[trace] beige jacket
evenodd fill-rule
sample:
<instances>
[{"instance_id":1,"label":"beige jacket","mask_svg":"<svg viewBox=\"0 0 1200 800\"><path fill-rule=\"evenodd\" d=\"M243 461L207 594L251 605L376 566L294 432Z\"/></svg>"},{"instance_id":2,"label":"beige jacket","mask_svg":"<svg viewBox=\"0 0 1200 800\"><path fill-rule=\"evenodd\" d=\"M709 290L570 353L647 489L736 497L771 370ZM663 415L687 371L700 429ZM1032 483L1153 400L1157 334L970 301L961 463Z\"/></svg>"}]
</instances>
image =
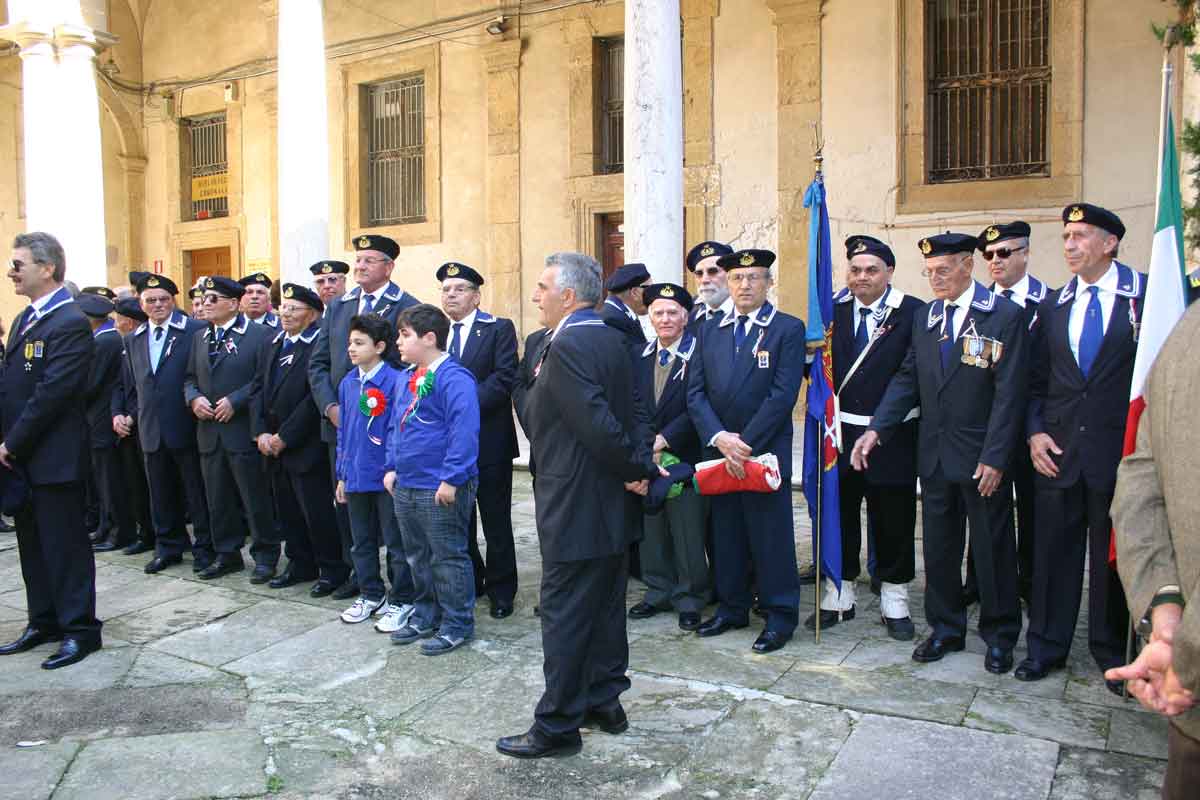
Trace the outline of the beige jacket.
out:
<instances>
[{"instance_id":1,"label":"beige jacket","mask_svg":"<svg viewBox=\"0 0 1200 800\"><path fill-rule=\"evenodd\" d=\"M1196 349L1200 341L1200 303L1194 304L1182 318L1158 355L1144 396L1148 404L1139 424L1136 452L1122 460L1111 513L1116 531L1117 565L1134 619L1145 616L1156 593L1165 586L1177 585L1185 598L1183 618L1175 638L1174 667L1183 685L1200 697L1200 356ZM1200 708L1173 719L1181 730L1194 738L1200 738Z\"/></svg>"}]
</instances>

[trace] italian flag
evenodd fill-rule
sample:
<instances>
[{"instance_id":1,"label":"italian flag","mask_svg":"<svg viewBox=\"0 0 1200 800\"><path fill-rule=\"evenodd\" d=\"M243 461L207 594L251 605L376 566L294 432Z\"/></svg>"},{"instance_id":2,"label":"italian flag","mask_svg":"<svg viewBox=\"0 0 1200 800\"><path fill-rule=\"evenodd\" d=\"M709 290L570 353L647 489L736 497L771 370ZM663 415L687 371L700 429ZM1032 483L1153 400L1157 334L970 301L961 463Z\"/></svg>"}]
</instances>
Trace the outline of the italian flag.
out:
<instances>
[{"instance_id":1,"label":"italian flag","mask_svg":"<svg viewBox=\"0 0 1200 800\"><path fill-rule=\"evenodd\" d=\"M1141 322L1131 386L1131 395L1124 440L1123 456L1134 453L1140 418L1145 408L1144 389L1156 356L1186 308L1187 274L1185 268L1183 240L1184 236L1179 166L1175 143L1173 115L1168 102L1165 119L1161 150L1155 231L1152 248L1145 303L1140 316ZM1116 564L1115 531L1110 544L1109 561Z\"/></svg>"}]
</instances>

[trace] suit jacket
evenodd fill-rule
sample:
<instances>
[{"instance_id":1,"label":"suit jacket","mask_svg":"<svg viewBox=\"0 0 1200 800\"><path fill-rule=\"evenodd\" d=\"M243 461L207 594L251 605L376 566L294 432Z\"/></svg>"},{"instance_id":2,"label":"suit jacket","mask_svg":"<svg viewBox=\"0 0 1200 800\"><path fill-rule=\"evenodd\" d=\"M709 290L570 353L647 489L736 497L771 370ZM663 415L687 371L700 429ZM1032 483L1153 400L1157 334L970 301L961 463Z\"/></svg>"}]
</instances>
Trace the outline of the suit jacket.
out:
<instances>
[{"instance_id":1,"label":"suit jacket","mask_svg":"<svg viewBox=\"0 0 1200 800\"><path fill-rule=\"evenodd\" d=\"M528 390L535 380L534 372L541 353L544 340L549 332L549 328L541 328L528 335L525 340L512 395L514 409L519 422L528 439L531 432L527 414L527 404ZM534 474L534 464L531 452L529 468L531 475Z\"/></svg>"},{"instance_id":2,"label":"suit jacket","mask_svg":"<svg viewBox=\"0 0 1200 800\"><path fill-rule=\"evenodd\" d=\"M940 342L944 318L944 302L940 299L924 305L914 313L911 342L908 353L881 400L869 429L879 432L884 441L893 428L899 425L915 404L920 406L918 469L923 480L931 478L940 464L945 479L954 482L970 482L979 462L1007 472L1027 403L1027 356L1024 314L1017 304L995 295L976 281L974 297L963 320L950 366L943 375ZM979 336L1001 341L1003 348L1000 360L987 368L961 363L963 337L973 326Z\"/></svg>"},{"instance_id":3,"label":"suit jacket","mask_svg":"<svg viewBox=\"0 0 1200 800\"><path fill-rule=\"evenodd\" d=\"M254 324L239 313L226 334L214 361L210 364L209 352L214 334L214 327L209 325L194 334L187 375L184 385L184 396L188 406L198 397L206 397L215 405L223 396L229 399L236 413L228 422L222 423L212 420L197 420L197 444L201 453L210 453L221 447L230 452L256 451L252 431L263 430L262 421L252 421L253 416L262 409L257 395L261 392L260 366L274 335L270 328Z\"/></svg>"},{"instance_id":4,"label":"suit jacket","mask_svg":"<svg viewBox=\"0 0 1200 800\"><path fill-rule=\"evenodd\" d=\"M1032 332L1038 320L1038 310L1041 302L1047 295L1051 291L1049 287L1032 275L1028 275L1028 284L1029 292L1024 301L1023 310L1024 308L1027 331ZM994 282L988 289L998 296L1003 297L1003 291ZM1032 344L1032 335L1026 338L1028 344Z\"/></svg>"},{"instance_id":5,"label":"suit jacket","mask_svg":"<svg viewBox=\"0 0 1200 800\"><path fill-rule=\"evenodd\" d=\"M94 354L89 366L88 378L84 390L90 445L94 450L116 447L117 436L112 427L112 405L114 392L118 390L122 383L123 342L120 334L110 321L103 325L93 333Z\"/></svg>"},{"instance_id":6,"label":"suit jacket","mask_svg":"<svg viewBox=\"0 0 1200 800\"><path fill-rule=\"evenodd\" d=\"M286 334L282 329L275 335L270 344L262 349L258 377L262 387L256 398L257 409L251 416L254 438L264 433L278 434L286 445L278 459L268 458L267 463L277 462L296 474L320 468L328 472L328 451L320 438L320 415L312 398L308 375L309 359L319 332L319 323L315 323L298 338L287 356L280 356Z\"/></svg>"},{"instance_id":7,"label":"suit jacket","mask_svg":"<svg viewBox=\"0 0 1200 800\"><path fill-rule=\"evenodd\" d=\"M1117 295L1102 343L1088 376L1084 377L1071 350L1068 334L1069 317L1076 295L1078 279L1073 277L1063 288L1049 294L1039 306L1039 324L1033 340L1032 369L1027 434L1048 433L1064 453L1060 456L1051 456L1059 466L1059 476L1053 480L1038 473L1035 478L1039 485L1061 488L1073 485L1082 477L1094 488L1110 492L1115 485L1118 465L1123 453L1125 427L1137 344L1134 326L1140 324L1147 282L1146 276L1118 262Z\"/></svg>"},{"instance_id":8,"label":"suit jacket","mask_svg":"<svg viewBox=\"0 0 1200 800\"><path fill-rule=\"evenodd\" d=\"M156 372L150 370L149 325L144 323L124 339L127 383L123 396L115 393L113 413L129 414L134 417L143 453L154 453L164 446L175 451L196 447L196 420L184 399L184 386L196 332L206 329L205 323L187 316L176 310L168 321L167 331Z\"/></svg>"},{"instance_id":9,"label":"suit jacket","mask_svg":"<svg viewBox=\"0 0 1200 800\"><path fill-rule=\"evenodd\" d=\"M839 470L851 470L850 457L854 443L865 431L893 376L902 364L911 344L914 314L924 303L894 287L889 287L880 306L875 332L860 360L854 356L855 308L853 295L845 288L835 296L832 348L834 387L838 395L843 447L839 457ZM906 421L897 426L886 444L873 453L864 476L869 483L879 485L915 485L917 470L917 443L919 407L905 414Z\"/></svg>"},{"instance_id":10,"label":"suit jacket","mask_svg":"<svg viewBox=\"0 0 1200 800\"><path fill-rule=\"evenodd\" d=\"M689 317L687 325L687 332L697 335L700 328L711 322L715 322L719 323L725 315L725 311L720 308L711 311L706 304L697 299L695 306Z\"/></svg>"},{"instance_id":11,"label":"suit jacket","mask_svg":"<svg viewBox=\"0 0 1200 800\"><path fill-rule=\"evenodd\" d=\"M639 348L644 346L646 342L646 337L639 321L630 318L626 312L627 308L617 297L609 296L601 307L600 315L605 323L623 333L629 346Z\"/></svg>"},{"instance_id":12,"label":"suit jacket","mask_svg":"<svg viewBox=\"0 0 1200 800\"><path fill-rule=\"evenodd\" d=\"M1200 392L1200 360L1195 357L1195 342L1200 339L1200 306L1192 305L1176 326L1156 358L1143 394L1146 405L1137 429L1136 451L1120 463L1112 511L1116 533L1117 565L1133 617L1142 618L1157 591L1168 585L1179 586L1185 602L1182 620L1174 635L1173 666L1183 686L1200 696L1200 492L1196 492L1196 475L1200 473L1200 427L1196 426L1196 399ZM1200 709L1195 708L1171 720L1181 731L1194 738L1200 738Z\"/></svg>"},{"instance_id":13,"label":"suit jacket","mask_svg":"<svg viewBox=\"0 0 1200 800\"><path fill-rule=\"evenodd\" d=\"M324 415L327 407L338 402L338 388L342 379L352 366L346 351L351 317L357 316L361 287L356 286L341 297L333 300L326 306L319 333L309 359L308 373L314 401L322 418L321 439L330 444L336 443L336 430ZM416 299L389 281L373 311L394 324L401 310L419 303ZM402 362L396 352L390 361L394 367L401 368Z\"/></svg>"},{"instance_id":14,"label":"suit jacket","mask_svg":"<svg viewBox=\"0 0 1200 800\"><path fill-rule=\"evenodd\" d=\"M702 328L698 337L698 355L689 363L688 409L701 441L707 445L719 431L736 432L752 448L754 456L773 452L778 458L783 480L788 481L792 473L792 414L804 376L805 326L802 320L777 310L768 301L751 320L750 333L734 362L734 339L736 312ZM710 458L716 450L708 448Z\"/></svg>"},{"instance_id":15,"label":"suit jacket","mask_svg":"<svg viewBox=\"0 0 1200 800\"><path fill-rule=\"evenodd\" d=\"M482 311L477 311L469 340L465 345L462 363L476 378L480 415L480 433L478 463L480 469L499 464L510 463L519 453L513 417L512 392L517 379L517 344L515 328L510 320L495 317Z\"/></svg>"},{"instance_id":16,"label":"suit jacket","mask_svg":"<svg viewBox=\"0 0 1200 800\"><path fill-rule=\"evenodd\" d=\"M60 288L49 300L36 320L23 331L19 329L23 314L12 324L6 350L7 356L0 374L0 420L6 445L26 482L34 486L81 481L90 467L87 449L88 436L84 392L94 348L91 326L65 287Z\"/></svg>"},{"instance_id":17,"label":"suit jacket","mask_svg":"<svg viewBox=\"0 0 1200 800\"><path fill-rule=\"evenodd\" d=\"M595 311L587 309L574 312L553 338L526 398L532 456L538 467L534 487L537 527L542 556L545 561L575 561L623 554L640 533L640 506L637 496L625 490L623 484L658 474L652 460L647 421L635 400L633 367L622 334L605 324Z\"/></svg>"},{"instance_id":18,"label":"suit jacket","mask_svg":"<svg viewBox=\"0 0 1200 800\"><path fill-rule=\"evenodd\" d=\"M668 378L658 401L654 401L654 384L658 345L657 339L648 343L635 353L635 373L637 381L637 396L649 421L651 438L660 433L668 443L668 450L682 461L693 465L703 460L701 444L687 409L687 378L689 361L696 357L697 340L692 334L685 332L679 341L676 354L669 364Z\"/></svg>"}]
</instances>

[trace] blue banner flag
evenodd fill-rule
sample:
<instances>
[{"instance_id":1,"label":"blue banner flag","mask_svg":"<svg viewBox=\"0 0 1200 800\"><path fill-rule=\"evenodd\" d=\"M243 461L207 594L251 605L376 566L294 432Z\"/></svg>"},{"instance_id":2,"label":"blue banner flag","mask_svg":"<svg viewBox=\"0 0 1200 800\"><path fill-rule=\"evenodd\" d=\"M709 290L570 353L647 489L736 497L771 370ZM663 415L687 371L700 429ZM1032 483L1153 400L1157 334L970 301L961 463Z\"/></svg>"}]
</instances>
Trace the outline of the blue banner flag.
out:
<instances>
[{"instance_id":1,"label":"blue banner flag","mask_svg":"<svg viewBox=\"0 0 1200 800\"><path fill-rule=\"evenodd\" d=\"M804 203L810 214L808 262L809 272L809 314L807 324L807 342L813 355L807 392L804 434L803 487L813 528L815 558L819 558L822 575L834 581L840 593L842 565L838 481L838 462L831 345L833 317L832 264L828 213L823 181L819 174L806 191Z\"/></svg>"}]
</instances>

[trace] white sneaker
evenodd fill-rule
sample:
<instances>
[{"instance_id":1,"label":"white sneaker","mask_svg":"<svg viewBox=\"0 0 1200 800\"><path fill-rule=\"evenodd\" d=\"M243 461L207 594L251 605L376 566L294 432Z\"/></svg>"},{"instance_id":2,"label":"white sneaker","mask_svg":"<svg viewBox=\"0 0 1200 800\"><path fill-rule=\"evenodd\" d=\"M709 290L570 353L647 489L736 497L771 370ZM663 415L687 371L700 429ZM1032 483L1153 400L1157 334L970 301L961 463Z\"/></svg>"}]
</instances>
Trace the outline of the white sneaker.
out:
<instances>
[{"instance_id":1,"label":"white sneaker","mask_svg":"<svg viewBox=\"0 0 1200 800\"><path fill-rule=\"evenodd\" d=\"M353 605L341 614L342 621L349 624L361 623L370 619L373 613L384 605L384 600L375 601L371 601L361 596L355 600Z\"/></svg>"},{"instance_id":2,"label":"white sneaker","mask_svg":"<svg viewBox=\"0 0 1200 800\"><path fill-rule=\"evenodd\" d=\"M416 607L410 604L398 605L388 603L382 610L375 613L379 618L374 626L377 632L391 634L406 625Z\"/></svg>"}]
</instances>

